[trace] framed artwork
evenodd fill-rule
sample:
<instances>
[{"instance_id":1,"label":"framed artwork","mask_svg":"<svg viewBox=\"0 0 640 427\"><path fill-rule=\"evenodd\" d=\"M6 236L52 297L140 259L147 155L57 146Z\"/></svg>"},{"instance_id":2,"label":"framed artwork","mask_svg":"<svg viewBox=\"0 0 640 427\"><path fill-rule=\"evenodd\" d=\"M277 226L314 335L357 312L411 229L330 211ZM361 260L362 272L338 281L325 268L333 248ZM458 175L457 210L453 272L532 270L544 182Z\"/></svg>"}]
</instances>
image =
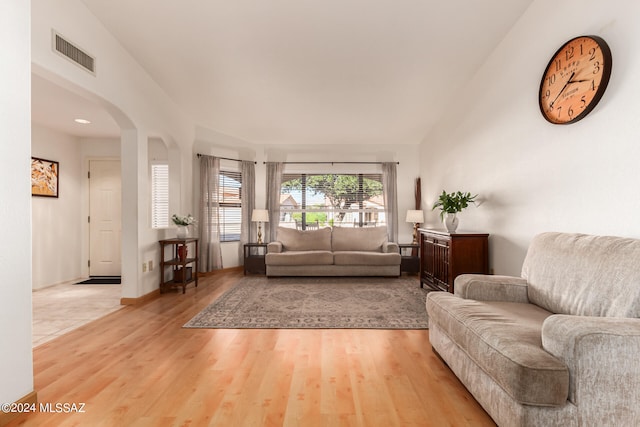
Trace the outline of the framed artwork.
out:
<instances>
[{"instance_id":1,"label":"framed artwork","mask_svg":"<svg viewBox=\"0 0 640 427\"><path fill-rule=\"evenodd\" d=\"M31 160L31 186L32 196L51 197L57 198L59 194L59 162L55 161L32 157Z\"/></svg>"}]
</instances>

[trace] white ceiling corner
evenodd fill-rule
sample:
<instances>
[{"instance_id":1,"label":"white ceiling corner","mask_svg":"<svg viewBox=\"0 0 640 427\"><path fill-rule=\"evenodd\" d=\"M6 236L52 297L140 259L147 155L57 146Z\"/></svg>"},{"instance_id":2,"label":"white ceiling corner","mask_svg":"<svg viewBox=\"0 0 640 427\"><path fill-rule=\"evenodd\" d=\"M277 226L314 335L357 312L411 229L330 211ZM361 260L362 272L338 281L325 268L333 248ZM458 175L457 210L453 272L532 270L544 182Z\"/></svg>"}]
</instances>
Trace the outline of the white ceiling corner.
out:
<instances>
[{"instance_id":1,"label":"white ceiling corner","mask_svg":"<svg viewBox=\"0 0 640 427\"><path fill-rule=\"evenodd\" d=\"M451 95L469 80L533 0L436 1L430 0L285 0L275 1L253 0L182 0L178 2L160 2L149 0L81 0L181 108L200 126L253 143L302 144L419 143L440 116ZM34 86L34 120L48 115L37 110L52 107L37 101L42 84Z\"/></svg>"}]
</instances>

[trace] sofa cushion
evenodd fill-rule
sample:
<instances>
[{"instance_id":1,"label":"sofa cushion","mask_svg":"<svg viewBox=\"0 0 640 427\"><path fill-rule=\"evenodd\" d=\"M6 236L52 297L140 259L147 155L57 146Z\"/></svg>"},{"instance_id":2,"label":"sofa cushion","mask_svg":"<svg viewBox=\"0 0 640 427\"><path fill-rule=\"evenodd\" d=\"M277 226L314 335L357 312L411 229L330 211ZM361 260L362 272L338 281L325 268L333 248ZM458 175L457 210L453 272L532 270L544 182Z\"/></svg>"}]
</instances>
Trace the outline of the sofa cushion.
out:
<instances>
[{"instance_id":1,"label":"sofa cushion","mask_svg":"<svg viewBox=\"0 0 640 427\"><path fill-rule=\"evenodd\" d=\"M358 228L334 227L333 229L331 242L333 251L373 251L382 252L382 246L387 240L387 231L386 227L372 227Z\"/></svg>"},{"instance_id":2,"label":"sofa cushion","mask_svg":"<svg viewBox=\"0 0 640 427\"><path fill-rule=\"evenodd\" d=\"M400 265L401 261L401 255L398 253L386 253L362 251L336 251L334 254L334 263L337 265L383 265L387 266L392 265Z\"/></svg>"},{"instance_id":3,"label":"sofa cushion","mask_svg":"<svg viewBox=\"0 0 640 427\"><path fill-rule=\"evenodd\" d=\"M333 264L333 253L329 251L287 251L282 253L267 253L265 257L265 265L329 265Z\"/></svg>"},{"instance_id":4,"label":"sofa cushion","mask_svg":"<svg viewBox=\"0 0 640 427\"><path fill-rule=\"evenodd\" d=\"M430 321L437 325L455 343L512 398L522 404L544 406L560 406L566 404L569 388L569 374L567 366L542 348L541 337L542 324L551 313L532 304L505 302L485 302L463 299L444 292L430 292L427 298L427 310Z\"/></svg>"},{"instance_id":5,"label":"sofa cushion","mask_svg":"<svg viewBox=\"0 0 640 427\"><path fill-rule=\"evenodd\" d=\"M277 240L282 243L284 251L331 251L331 228L325 228L314 230L299 230L281 227L278 227L277 234Z\"/></svg>"},{"instance_id":6,"label":"sofa cushion","mask_svg":"<svg viewBox=\"0 0 640 427\"><path fill-rule=\"evenodd\" d=\"M640 240L627 238L565 233L541 233L534 238L528 250L522 269L522 277L528 281L528 297L531 302L557 314L567 314L589 316L625 317L640 317L640 271L637 265L640 258Z\"/></svg>"}]
</instances>

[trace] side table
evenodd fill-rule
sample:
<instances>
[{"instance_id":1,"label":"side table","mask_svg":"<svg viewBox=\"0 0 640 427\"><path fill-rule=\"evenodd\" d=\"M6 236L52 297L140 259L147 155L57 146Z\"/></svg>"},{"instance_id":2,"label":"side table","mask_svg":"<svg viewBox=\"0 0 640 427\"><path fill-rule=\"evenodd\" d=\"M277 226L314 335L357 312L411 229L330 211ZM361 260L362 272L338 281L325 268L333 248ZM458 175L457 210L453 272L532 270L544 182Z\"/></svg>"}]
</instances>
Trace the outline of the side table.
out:
<instances>
[{"instance_id":1,"label":"side table","mask_svg":"<svg viewBox=\"0 0 640 427\"><path fill-rule=\"evenodd\" d=\"M248 273L266 274L265 258L267 246L267 243L246 243L244 246L244 276Z\"/></svg>"},{"instance_id":2,"label":"side table","mask_svg":"<svg viewBox=\"0 0 640 427\"><path fill-rule=\"evenodd\" d=\"M398 244L400 250L401 258L401 262L400 271L409 274L418 274L420 269L420 255L419 253L420 245L411 243L406 244L402 243Z\"/></svg>"},{"instance_id":3,"label":"side table","mask_svg":"<svg viewBox=\"0 0 640 427\"><path fill-rule=\"evenodd\" d=\"M187 283L195 282L196 288L198 284L198 238L188 238L184 239L174 238L159 241L161 251L160 266L160 290L162 294L174 287L182 287L182 292L184 295ZM165 280L165 268L171 268L173 275L167 280ZM165 249L168 245L169 249L170 259L165 259ZM191 245L191 250L188 249Z\"/></svg>"}]
</instances>

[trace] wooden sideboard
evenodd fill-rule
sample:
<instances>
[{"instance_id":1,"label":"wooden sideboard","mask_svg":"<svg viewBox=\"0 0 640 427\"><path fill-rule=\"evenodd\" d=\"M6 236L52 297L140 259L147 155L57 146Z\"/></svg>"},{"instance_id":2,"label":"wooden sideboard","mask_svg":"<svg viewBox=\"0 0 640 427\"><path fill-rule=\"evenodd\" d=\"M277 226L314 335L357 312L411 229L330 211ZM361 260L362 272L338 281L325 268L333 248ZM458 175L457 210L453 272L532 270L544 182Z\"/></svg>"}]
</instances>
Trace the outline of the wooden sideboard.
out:
<instances>
[{"instance_id":1,"label":"wooden sideboard","mask_svg":"<svg viewBox=\"0 0 640 427\"><path fill-rule=\"evenodd\" d=\"M420 238L420 278L421 286L426 285L433 289L454 293L454 280L458 275L468 273L489 274L488 239L489 234L483 233L450 233L446 231L419 228Z\"/></svg>"}]
</instances>

